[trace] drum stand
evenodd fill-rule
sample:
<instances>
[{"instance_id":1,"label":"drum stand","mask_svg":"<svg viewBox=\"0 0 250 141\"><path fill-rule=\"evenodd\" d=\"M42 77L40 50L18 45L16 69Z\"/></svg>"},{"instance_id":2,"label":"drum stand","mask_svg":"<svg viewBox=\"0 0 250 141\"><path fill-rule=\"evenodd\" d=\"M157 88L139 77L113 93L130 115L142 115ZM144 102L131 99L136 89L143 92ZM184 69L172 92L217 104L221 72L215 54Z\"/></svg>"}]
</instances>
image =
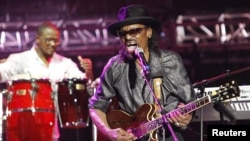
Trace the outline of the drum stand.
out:
<instances>
[{"instance_id":1,"label":"drum stand","mask_svg":"<svg viewBox=\"0 0 250 141\"><path fill-rule=\"evenodd\" d=\"M97 128L93 122L92 123L92 141L97 141ZM96 88L93 89L93 95L96 91Z\"/></svg>"},{"instance_id":2,"label":"drum stand","mask_svg":"<svg viewBox=\"0 0 250 141\"><path fill-rule=\"evenodd\" d=\"M97 141L97 129L95 125L93 123L92 125L92 141Z\"/></svg>"},{"instance_id":3,"label":"drum stand","mask_svg":"<svg viewBox=\"0 0 250 141\"><path fill-rule=\"evenodd\" d=\"M62 120L60 114L61 116L58 104L58 100L57 96L58 96L57 92L53 92L54 100L54 108L55 106L56 117L58 117L61 129L63 126Z\"/></svg>"},{"instance_id":4,"label":"drum stand","mask_svg":"<svg viewBox=\"0 0 250 141\"><path fill-rule=\"evenodd\" d=\"M0 102L2 103L0 106L1 111L0 112L0 141L4 141L5 139L5 134L4 136L5 130L5 123L6 117L4 100L6 99L4 99L6 94L7 94L7 90L0 90L0 96L1 94L0 98Z\"/></svg>"}]
</instances>

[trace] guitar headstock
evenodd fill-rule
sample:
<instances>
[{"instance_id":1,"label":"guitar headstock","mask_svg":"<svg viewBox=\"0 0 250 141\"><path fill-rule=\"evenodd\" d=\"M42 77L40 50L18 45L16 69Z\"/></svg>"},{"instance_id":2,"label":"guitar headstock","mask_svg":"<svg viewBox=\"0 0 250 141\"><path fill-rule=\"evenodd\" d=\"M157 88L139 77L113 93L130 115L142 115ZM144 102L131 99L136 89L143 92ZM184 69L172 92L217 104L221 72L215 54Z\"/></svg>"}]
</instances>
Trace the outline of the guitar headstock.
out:
<instances>
[{"instance_id":1,"label":"guitar headstock","mask_svg":"<svg viewBox=\"0 0 250 141\"><path fill-rule=\"evenodd\" d=\"M235 82L237 81L233 81L229 83L225 83L225 84L220 86L218 90L215 90L213 93L212 91L211 98L213 102L221 101L225 101L225 100L240 96L240 90L238 84Z\"/></svg>"}]
</instances>

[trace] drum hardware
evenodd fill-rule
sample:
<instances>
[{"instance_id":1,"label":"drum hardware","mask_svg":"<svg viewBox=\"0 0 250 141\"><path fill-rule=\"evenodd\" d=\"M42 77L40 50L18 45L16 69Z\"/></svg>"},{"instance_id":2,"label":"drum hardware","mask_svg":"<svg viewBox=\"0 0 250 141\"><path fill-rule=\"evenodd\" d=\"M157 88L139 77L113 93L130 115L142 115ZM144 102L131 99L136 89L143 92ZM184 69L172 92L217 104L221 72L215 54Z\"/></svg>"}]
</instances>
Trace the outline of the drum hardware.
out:
<instances>
[{"instance_id":1,"label":"drum hardware","mask_svg":"<svg viewBox=\"0 0 250 141\"><path fill-rule=\"evenodd\" d=\"M34 100L38 91L38 87L36 83L36 80L35 79L31 79L31 89L30 94L32 98L32 100Z\"/></svg>"},{"instance_id":2,"label":"drum hardware","mask_svg":"<svg viewBox=\"0 0 250 141\"><path fill-rule=\"evenodd\" d=\"M13 96L13 92L9 92L6 90L2 90L0 93L0 95L2 95L7 98L7 100L6 98L7 102L11 100ZM6 97L6 95L7 95L7 96Z\"/></svg>"},{"instance_id":3,"label":"drum hardware","mask_svg":"<svg viewBox=\"0 0 250 141\"><path fill-rule=\"evenodd\" d=\"M26 95L27 93L26 89L20 89L16 91L16 94L19 95Z\"/></svg>"},{"instance_id":4,"label":"drum hardware","mask_svg":"<svg viewBox=\"0 0 250 141\"><path fill-rule=\"evenodd\" d=\"M85 85L83 84L76 84L75 87L76 90L84 90L85 89Z\"/></svg>"},{"instance_id":5,"label":"drum hardware","mask_svg":"<svg viewBox=\"0 0 250 141\"><path fill-rule=\"evenodd\" d=\"M55 100L55 105L56 113L58 116L58 118L60 125L61 128L65 127L63 126L63 122L61 116L60 110L58 104L57 105L56 103L58 103L58 99L56 97Z\"/></svg>"},{"instance_id":6,"label":"drum hardware","mask_svg":"<svg viewBox=\"0 0 250 141\"><path fill-rule=\"evenodd\" d=\"M8 104L12 99L13 95L13 91L10 91L6 89L7 93L6 91L7 97L6 95L7 100L6 98ZM12 85L12 81L7 81L7 87L11 87Z\"/></svg>"},{"instance_id":7,"label":"drum hardware","mask_svg":"<svg viewBox=\"0 0 250 141\"><path fill-rule=\"evenodd\" d=\"M73 92L73 81L71 79L68 83L68 87L69 93L71 96Z\"/></svg>"},{"instance_id":8,"label":"drum hardware","mask_svg":"<svg viewBox=\"0 0 250 141\"><path fill-rule=\"evenodd\" d=\"M5 110L6 106L5 108L6 104L5 102L8 102L6 101L12 97L8 98L8 94L7 96L8 92L5 88L4 90L2 90L0 91L0 95L2 95L1 101L2 103L2 109L1 113L2 111L1 120L6 120L7 118L6 114L7 116L6 109Z\"/></svg>"},{"instance_id":9,"label":"drum hardware","mask_svg":"<svg viewBox=\"0 0 250 141\"><path fill-rule=\"evenodd\" d=\"M4 95L8 92L5 88L5 90L1 90L0 93L0 95Z\"/></svg>"},{"instance_id":10,"label":"drum hardware","mask_svg":"<svg viewBox=\"0 0 250 141\"><path fill-rule=\"evenodd\" d=\"M51 93L51 98L54 102L55 101L57 93L54 91L52 92Z\"/></svg>"},{"instance_id":11,"label":"drum hardware","mask_svg":"<svg viewBox=\"0 0 250 141\"><path fill-rule=\"evenodd\" d=\"M31 109L33 116L36 111L35 104L35 98L37 94L38 90L38 85L37 87L36 80L35 79L31 79L31 86L30 95L32 99L32 102Z\"/></svg>"}]
</instances>

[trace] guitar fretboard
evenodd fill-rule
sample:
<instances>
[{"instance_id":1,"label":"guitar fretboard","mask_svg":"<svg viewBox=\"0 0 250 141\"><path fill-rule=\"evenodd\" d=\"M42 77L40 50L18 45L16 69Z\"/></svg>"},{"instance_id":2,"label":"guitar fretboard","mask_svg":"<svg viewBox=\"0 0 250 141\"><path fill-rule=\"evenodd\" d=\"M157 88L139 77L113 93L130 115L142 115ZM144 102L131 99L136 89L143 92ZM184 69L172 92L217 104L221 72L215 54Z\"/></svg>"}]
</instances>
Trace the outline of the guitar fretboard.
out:
<instances>
[{"instance_id":1,"label":"guitar fretboard","mask_svg":"<svg viewBox=\"0 0 250 141\"><path fill-rule=\"evenodd\" d=\"M206 96L201 98L196 100L197 101L194 101L190 103L189 103L183 107L179 108L176 109L170 112L165 115L168 118L170 118L170 115L176 112L179 112L184 115L202 107L210 103L211 103L211 99L210 95L208 95Z\"/></svg>"}]
</instances>

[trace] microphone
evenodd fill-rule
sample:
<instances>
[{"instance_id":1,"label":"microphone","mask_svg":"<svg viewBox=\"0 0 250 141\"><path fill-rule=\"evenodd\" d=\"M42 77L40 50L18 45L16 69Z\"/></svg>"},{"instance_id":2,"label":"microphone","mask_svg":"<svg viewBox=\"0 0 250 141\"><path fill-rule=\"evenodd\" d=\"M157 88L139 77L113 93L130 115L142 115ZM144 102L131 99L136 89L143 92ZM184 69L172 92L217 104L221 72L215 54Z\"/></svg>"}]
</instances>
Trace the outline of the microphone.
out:
<instances>
[{"instance_id":1,"label":"microphone","mask_svg":"<svg viewBox=\"0 0 250 141\"><path fill-rule=\"evenodd\" d=\"M135 54L138 58L140 60L140 64L142 68L144 76L146 76L150 74L150 69L145 58L143 51L143 49L139 47L138 46L135 50Z\"/></svg>"}]
</instances>

